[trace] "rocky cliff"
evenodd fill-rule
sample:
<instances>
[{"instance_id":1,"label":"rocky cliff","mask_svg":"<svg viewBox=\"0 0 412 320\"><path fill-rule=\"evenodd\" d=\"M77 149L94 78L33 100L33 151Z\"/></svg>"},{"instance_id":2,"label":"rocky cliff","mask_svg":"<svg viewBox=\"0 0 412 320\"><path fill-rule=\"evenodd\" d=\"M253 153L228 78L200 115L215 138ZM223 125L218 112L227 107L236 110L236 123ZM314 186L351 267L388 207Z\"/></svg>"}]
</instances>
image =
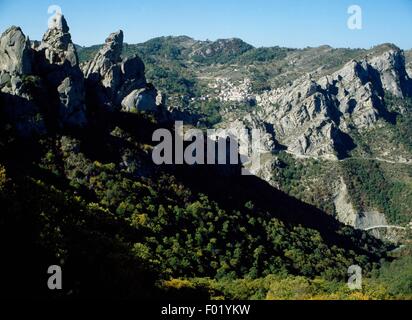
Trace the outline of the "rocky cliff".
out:
<instances>
[{"instance_id":1,"label":"rocky cliff","mask_svg":"<svg viewBox=\"0 0 412 320\"><path fill-rule=\"evenodd\" d=\"M2 34L0 40L0 101L2 105L3 120L9 124L20 134L26 136L33 133L42 134L48 130L77 128L87 126L88 117L95 112L109 112L118 111L133 112L140 111L157 112L163 102L161 94L150 84L146 82L144 65L141 59L137 56L122 59L123 31L113 33L106 39L106 43L89 63L80 66L76 47L72 42L67 23L63 15L57 15L55 20L44 35L42 41L31 43L19 27L11 27Z\"/></svg>"},{"instance_id":2,"label":"rocky cliff","mask_svg":"<svg viewBox=\"0 0 412 320\"><path fill-rule=\"evenodd\" d=\"M308 156L335 159L343 157L351 146L347 142L352 130L362 131L373 126L380 118L388 119L390 113L384 102L385 95L390 94L399 98L411 97L412 83L406 72L404 58L401 50L396 48L385 52L380 55L358 61L354 60L349 62L341 69L329 75L316 79L309 75L299 78L290 85L256 96L259 107L257 114L262 121L272 124L275 130L275 139L285 146L289 152L299 156Z\"/></svg>"},{"instance_id":3,"label":"rocky cliff","mask_svg":"<svg viewBox=\"0 0 412 320\"><path fill-rule=\"evenodd\" d=\"M333 214L343 222L356 226L364 213L384 214L388 220L410 221L410 188L407 180L410 175L404 166L411 163L408 99L412 96L412 87L408 67L410 52L405 53L394 45L387 44L368 50L334 49L328 46L298 50L277 47L256 49L237 39L200 42L186 37L171 37L154 39L139 45L128 45L123 42L123 31L111 33L101 47L80 48L82 56L87 51L88 59L80 64L77 54L78 47L73 44L65 18L61 15L45 34L42 41L32 45L19 28L13 27L4 32L0 40L0 101L3 106L1 120L12 125L20 134L43 133L49 129L83 127L99 113L146 111L162 114L165 96L148 82L153 81L167 94L170 117L197 126L214 126L239 130L259 129L262 133L262 153L260 169L255 167L258 176L286 192ZM371 188L367 179L361 179L364 172L354 170L361 165L355 163L351 167L352 161L367 161L367 174L379 177ZM373 162L380 162L382 166L374 166ZM377 220L367 216L369 222ZM281 159L292 154L292 158Z\"/></svg>"},{"instance_id":4,"label":"rocky cliff","mask_svg":"<svg viewBox=\"0 0 412 320\"><path fill-rule=\"evenodd\" d=\"M118 31L110 35L106 40L105 44L99 51L94 58L83 66L83 70L90 95L90 99L98 105L110 111L117 110L120 106L123 111L131 112L138 111L155 111L158 106L162 103L161 95L152 85L147 83L145 77L145 68L141 59L137 56L130 57L122 59L121 57L123 46L123 31Z\"/></svg>"},{"instance_id":5,"label":"rocky cliff","mask_svg":"<svg viewBox=\"0 0 412 320\"><path fill-rule=\"evenodd\" d=\"M365 229L399 223L403 225L410 221L411 191L409 183L412 160L410 132L412 82L409 76L403 51L393 45L382 45L368 51L362 58L352 59L328 74L315 70L279 87L259 93L253 90L253 85L249 79L238 80L229 77L216 79L210 86L220 103L231 106L220 109L224 121L218 127L235 126L239 128L263 130L263 156L257 174L276 187L305 201L312 203L333 214L342 222L358 228ZM386 229L373 230L375 236L387 237ZM396 239L392 231L390 240ZM404 235L400 230L398 238Z\"/></svg>"}]
</instances>

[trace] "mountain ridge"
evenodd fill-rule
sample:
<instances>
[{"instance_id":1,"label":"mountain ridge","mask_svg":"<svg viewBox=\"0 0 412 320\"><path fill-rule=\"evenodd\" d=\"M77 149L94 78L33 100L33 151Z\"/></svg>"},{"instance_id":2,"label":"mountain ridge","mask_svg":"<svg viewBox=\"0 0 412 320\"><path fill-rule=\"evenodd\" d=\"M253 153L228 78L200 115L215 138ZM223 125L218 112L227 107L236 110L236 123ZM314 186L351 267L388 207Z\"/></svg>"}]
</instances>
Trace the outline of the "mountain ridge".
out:
<instances>
[{"instance_id":1,"label":"mountain ridge","mask_svg":"<svg viewBox=\"0 0 412 320\"><path fill-rule=\"evenodd\" d=\"M393 72L398 75L398 79L403 79L410 65L410 51L404 51L392 44L381 44L368 50L336 49L326 46L289 51L277 47L261 50L255 48L225 62L215 64L207 61L197 62L181 55L175 56L168 43L172 38L161 38L160 44L152 48L143 46L135 52L143 56L148 69L148 77L159 86L166 95L166 105L189 114L183 119L195 125L201 124L206 126L235 124L242 128L259 123L258 127L266 131L265 126L270 126L279 130L280 124L268 123L267 114L256 118L253 113L262 113L262 103L269 114L274 113L271 109L270 95L278 89L293 93L296 98L288 97L283 99L286 105L294 100L296 111L301 113L299 93L309 92L312 100L313 95L323 96L327 104L337 104L347 105L347 109L350 113L359 108L359 98L367 104L371 105L359 114L358 121L360 132L351 129L350 137L346 136L347 129L338 137L334 128L326 126L324 133L316 127L301 136L303 130L297 125L298 135L287 136L295 145L297 151L292 151L297 166L308 157L297 142L305 142L309 138L308 148L326 148L326 158L333 159L349 156L349 159L382 159L394 165L407 164L410 157L410 142L400 137L405 132L410 114L407 99L398 99L400 88L396 79L388 78L381 83L380 74L388 76ZM352 213L349 220L342 216L342 221L355 225L362 213L354 214L360 208L366 212L374 212L384 216L388 208L382 209L380 204L359 205L353 199L358 191L349 187L349 194L345 196ZM351 87L358 81L359 85L343 90L359 97L353 97L342 94L336 99L333 87L326 89L334 74L339 78L343 72L342 79ZM333 192L328 195L327 207L333 206L332 212L340 211L340 202L335 202L333 193L340 194L342 176L334 172L334 183L325 182ZM391 186L400 183L405 186L405 192L399 193L408 200L409 189L407 179L400 179L388 169L381 169L373 171L379 176L385 175ZM278 187L284 187L278 177L273 177L273 171L277 172L277 156L273 162L263 165L261 177ZM375 72L372 66L366 68L371 70L371 75L362 74L362 63L375 65L387 60L387 67L380 66L381 71ZM272 137L264 143L282 148L283 140L274 143L277 137ZM335 110L333 115L328 113L327 118L338 119L341 106L326 109ZM349 118L340 122L340 126L355 127ZM404 223L408 221L408 206L400 209L405 218ZM396 70L391 71L391 56L395 57ZM306 87L295 90L294 81ZM386 138L379 144L376 135L382 135ZM375 83L369 89L368 76ZM306 201L314 201L306 196L299 195ZM316 160L319 156L312 153L309 157ZM315 186L306 186L312 190L316 190ZM265 137L269 137L274 133L270 131ZM397 136L402 143L395 142ZM279 91L279 97L286 95ZM405 66L402 60L405 53ZM394 150L389 154L385 153L389 150ZM394 216L391 212L385 216ZM372 215L369 221L375 221ZM316 84L321 79L322 85ZM311 144L310 139L317 142ZM346 180L345 185L352 182ZM358 224L364 226L364 221ZM386 88L390 89L385 95ZM323 138L326 144L321 143Z\"/></svg>"},{"instance_id":2,"label":"mountain ridge","mask_svg":"<svg viewBox=\"0 0 412 320\"><path fill-rule=\"evenodd\" d=\"M161 70L152 69L157 59L172 58L181 53L169 47L156 57L135 55L132 49L123 57L123 31L113 32L87 63L80 63L65 18L61 15L58 24L48 29L40 43L30 44L20 28L11 27L0 37L0 174L0 204L5 211L0 218L2 250L10 262L1 265L2 283L12 296L18 295L22 285L28 286L28 295L38 297L56 297L53 292L41 286L42 274L50 265L61 264L65 271L65 289L56 296L61 299L90 297L131 298L177 297L175 291L183 295L187 288L192 296L230 296L227 287L211 292L212 280L221 281L260 279L275 277L300 276L331 287L336 283L345 287L348 267L355 264L362 266L366 276L380 265L382 259L391 260L387 252L396 246L381 241L364 231L345 225L318 208L278 189L257 177L229 176L228 172L239 172L239 166L223 172L214 166L155 166L150 156L153 147L152 134L155 129L171 125L174 120L183 118L186 113L174 113L151 80L156 75L161 78ZM227 115L235 110L236 125L265 127L269 143L274 130L250 116L247 124L236 106L216 120L216 125L227 120ZM353 62L348 72L362 89L367 85L361 75L369 79L369 65ZM221 53L228 62L235 58L234 52L244 50L243 44L234 40L226 50L219 45L210 49L211 54ZM201 277L209 284L204 286L172 287L177 278L192 278ZM310 83L306 99L318 93L333 96L324 88ZM276 48L269 58L273 60L288 53ZM246 113L257 106L251 98L243 108ZM215 111L212 106L200 105L204 112ZM17 280L7 276L12 272L22 274ZM280 167L287 164L288 159L278 157ZM169 67L186 67L179 60ZM352 297L351 293L341 288L343 297ZM385 76L387 64L383 64L380 75ZM203 66L211 66L206 53ZM259 296L271 297L267 288ZM147 70L144 60L154 59ZM382 61L397 61L396 55ZM325 86L337 85L326 81Z\"/></svg>"}]
</instances>

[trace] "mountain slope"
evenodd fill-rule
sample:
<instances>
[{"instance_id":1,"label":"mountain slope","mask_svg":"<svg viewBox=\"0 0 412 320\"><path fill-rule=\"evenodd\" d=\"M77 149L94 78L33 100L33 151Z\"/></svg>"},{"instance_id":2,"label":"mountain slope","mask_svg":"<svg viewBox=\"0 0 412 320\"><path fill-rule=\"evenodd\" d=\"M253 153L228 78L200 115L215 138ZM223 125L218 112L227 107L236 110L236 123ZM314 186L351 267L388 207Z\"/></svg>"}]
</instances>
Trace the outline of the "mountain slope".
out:
<instances>
[{"instance_id":1,"label":"mountain slope","mask_svg":"<svg viewBox=\"0 0 412 320\"><path fill-rule=\"evenodd\" d=\"M391 44L383 44L370 49L334 49L328 46L302 49L270 48L252 48L223 63L224 57L215 56L213 61L197 61L192 58L193 47L202 43L186 37L169 37L155 39L146 43L127 46L133 52L144 52L151 58L145 58L149 78L156 82L165 93L168 106L184 111L175 115L190 123L204 127L218 126L223 127L231 126L269 128L267 146L273 146L266 151L276 153L268 163L262 165L261 177L290 194L325 210L345 223L362 228L378 225L378 221L406 226L411 220L411 180L410 162L412 158L410 137L411 101L411 81L407 74L410 70L410 51L403 52ZM375 236L383 236L392 240L402 238L391 234L391 230L374 230ZM377 178L372 182L367 181L365 173ZM285 150L295 157L289 158L284 154ZM176 56L170 52L180 52Z\"/></svg>"},{"instance_id":2,"label":"mountain slope","mask_svg":"<svg viewBox=\"0 0 412 320\"><path fill-rule=\"evenodd\" d=\"M157 96L155 87L146 81L145 70L139 57L122 57L122 31L111 34L104 45L87 64L79 65L76 48L71 41L66 21L62 16L59 25L48 30L40 45L31 48L20 28L10 28L0 39L1 92L0 179L0 202L3 214L0 219L2 252L10 263L2 264L2 283L9 296L19 295L20 285L25 285L28 297L74 297L159 298L165 293L162 283L174 277L202 277L219 279L256 278L271 275L300 275L309 278L322 277L331 281L345 281L349 265L358 264L367 272L378 266L391 247L364 232L345 226L320 210L285 194L256 177L228 176L228 172L239 172L239 166L223 171L218 167L155 166L150 156L153 147L152 132L159 127L172 126L165 122L170 116ZM43 279L48 265L61 264L65 274L65 289L56 295L45 288ZM17 280L8 276L11 271L25 274ZM235 41L235 51L240 43Z\"/></svg>"}]
</instances>

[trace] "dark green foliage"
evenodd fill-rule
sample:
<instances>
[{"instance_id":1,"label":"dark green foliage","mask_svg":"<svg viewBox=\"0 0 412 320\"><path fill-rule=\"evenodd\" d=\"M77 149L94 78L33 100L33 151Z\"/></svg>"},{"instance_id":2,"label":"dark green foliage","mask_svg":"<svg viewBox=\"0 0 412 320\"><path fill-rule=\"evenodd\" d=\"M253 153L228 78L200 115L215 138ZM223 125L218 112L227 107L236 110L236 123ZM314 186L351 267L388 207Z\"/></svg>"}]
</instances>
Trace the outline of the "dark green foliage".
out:
<instances>
[{"instance_id":1,"label":"dark green foliage","mask_svg":"<svg viewBox=\"0 0 412 320\"><path fill-rule=\"evenodd\" d=\"M213 42L208 41L204 43L196 50L194 52L192 57L193 61L204 64L223 64L234 63L238 62L238 57L247 52L253 49L253 46L246 43L240 39L224 39Z\"/></svg>"},{"instance_id":2,"label":"dark green foliage","mask_svg":"<svg viewBox=\"0 0 412 320\"><path fill-rule=\"evenodd\" d=\"M155 55L167 59L176 60L181 58L182 50L176 42L175 38L171 37L162 37L158 38L155 38L148 41L143 44L137 45L131 45L125 44L123 50L123 56L127 57L136 54L149 58Z\"/></svg>"},{"instance_id":3,"label":"dark green foliage","mask_svg":"<svg viewBox=\"0 0 412 320\"><path fill-rule=\"evenodd\" d=\"M390 223L397 224L406 223L410 221L410 216L408 209L412 204L411 202L412 196L409 186L402 182L394 182L387 179L378 161L350 159L342 163L342 174L348 187L348 190L352 197L357 210L361 212L367 210L376 209L383 213L387 216Z\"/></svg>"},{"instance_id":4,"label":"dark green foliage","mask_svg":"<svg viewBox=\"0 0 412 320\"><path fill-rule=\"evenodd\" d=\"M76 47L78 55L79 61L82 62L88 61L94 58L94 57L97 52L101 47L101 45L93 45L95 46L85 47L80 47L78 46Z\"/></svg>"},{"instance_id":5,"label":"dark green foliage","mask_svg":"<svg viewBox=\"0 0 412 320\"><path fill-rule=\"evenodd\" d=\"M284 59L287 55L288 52L294 51L294 49L283 48L276 46L277 47L265 48L258 48L250 50L241 55L238 59L238 63L248 64L252 64L258 62L269 62L273 60L277 60Z\"/></svg>"},{"instance_id":6,"label":"dark green foliage","mask_svg":"<svg viewBox=\"0 0 412 320\"><path fill-rule=\"evenodd\" d=\"M191 105L190 107L194 109L199 113L203 115L203 116L200 120L204 127L209 128L213 127L216 124L220 123L222 119L220 112L222 108L223 103L217 100L207 100L209 101L204 101L196 102L195 105Z\"/></svg>"},{"instance_id":7,"label":"dark green foliage","mask_svg":"<svg viewBox=\"0 0 412 320\"><path fill-rule=\"evenodd\" d=\"M147 73L146 75L149 81L156 83L157 87L168 95L177 95L181 96L192 97L196 95L196 82L189 74L185 74L184 69L185 67L176 63L167 65L163 67L159 67L157 63L151 64L147 62Z\"/></svg>"},{"instance_id":8,"label":"dark green foliage","mask_svg":"<svg viewBox=\"0 0 412 320\"><path fill-rule=\"evenodd\" d=\"M383 264L382 268L374 272L374 278L378 281L384 283L388 288L388 292L393 295L401 298L402 296L407 299L412 299L412 261L411 250L409 247L409 254L406 255L392 262L387 262Z\"/></svg>"},{"instance_id":9,"label":"dark green foliage","mask_svg":"<svg viewBox=\"0 0 412 320\"><path fill-rule=\"evenodd\" d=\"M301 200L311 204L331 214L335 214L335 209L332 200L334 191L331 185L336 177L333 176L333 168L329 162L323 162L319 160L305 159L307 160L299 160L295 159L290 155L281 151L278 155L278 164L274 171L274 178L279 184L281 190ZM314 183L311 181L322 181L322 183ZM304 181L310 181L307 183Z\"/></svg>"},{"instance_id":10,"label":"dark green foliage","mask_svg":"<svg viewBox=\"0 0 412 320\"><path fill-rule=\"evenodd\" d=\"M395 125L391 126L391 129L393 133L393 141L398 144L402 144L409 152L412 152L412 98L408 98L402 99L394 96L388 92L385 92L385 104L390 112L396 113L401 112L403 114L398 114L395 121Z\"/></svg>"},{"instance_id":11,"label":"dark green foliage","mask_svg":"<svg viewBox=\"0 0 412 320\"><path fill-rule=\"evenodd\" d=\"M27 144L18 140L3 144L2 155L10 185L0 190L2 211L1 228L7 228L10 232L2 232L3 243L15 243L9 250L13 257L27 249L30 254L26 256L32 269L42 274L46 265L63 263L69 275L66 288L73 291L73 296L119 296L128 297L152 295L155 291L154 280L175 277L207 277L219 279L256 278L273 274L294 274L309 277L322 276L328 279L345 279L348 265L359 264L367 271L383 256L386 249L381 242L350 228L344 228L322 212L287 196L254 177L222 176L212 168L154 168L139 137L118 129L117 140L95 130L85 133L86 139L59 135ZM131 153L137 162L135 167L123 167L122 154ZM141 122L138 129L147 133L150 127ZM21 157L21 150L30 151L30 157ZM38 255L39 259L34 259L31 254Z\"/></svg>"},{"instance_id":12,"label":"dark green foliage","mask_svg":"<svg viewBox=\"0 0 412 320\"><path fill-rule=\"evenodd\" d=\"M133 255L131 247L135 237L130 237L130 226L99 206L92 203L86 203L82 198L75 196L70 188L52 184L44 175L42 181L31 177L23 177L12 174L6 190L0 191L0 203L2 214L0 220L2 254L5 259L0 268L3 291L7 290L8 297L30 297L43 298L52 297L63 298L68 294L73 297L120 298L125 297L146 298L155 296L154 283L158 277L155 266L149 261ZM47 271L48 267L55 264L62 266L64 279L64 290L60 292L51 292L46 285L48 276Z\"/></svg>"}]
</instances>

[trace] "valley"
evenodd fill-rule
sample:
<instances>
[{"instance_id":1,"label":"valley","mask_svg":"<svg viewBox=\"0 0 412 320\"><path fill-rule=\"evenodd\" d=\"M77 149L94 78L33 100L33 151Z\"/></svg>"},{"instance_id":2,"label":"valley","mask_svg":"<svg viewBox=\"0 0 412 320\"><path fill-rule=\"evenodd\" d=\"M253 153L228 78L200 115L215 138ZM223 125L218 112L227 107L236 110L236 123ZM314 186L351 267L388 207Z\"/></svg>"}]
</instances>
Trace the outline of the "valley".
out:
<instances>
[{"instance_id":1,"label":"valley","mask_svg":"<svg viewBox=\"0 0 412 320\"><path fill-rule=\"evenodd\" d=\"M412 99L412 86L410 76L410 54L391 44L383 44L370 49L336 49L329 46L298 49L276 47L256 48L236 38L213 41L198 41L186 36L156 38L141 44L125 44L122 30L109 34L104 44L85 48L74 44L64 15L57 15L56 24L47 30L41 41L30 41L20 27L12 26L1 35L0 44L0 241L7 263L1 265L0 280L9 296L20 296L23 285L29 297L61 299L83 298L140 299L214 299L219 300L276 299L410 299L412 194ZM262 157L255 175L241 176L241 165L226 166L193 164L157 165L151 157L157 145L152 136L158 130L169 130L171 145L183 142L171 132L176 121L182 121L187 129L234 129L240 132L261 131ZM42 285L44 269L60 263L64 274L64 290L53 293ZM358 265L363 271L364 287L353 292L347 285L348 269ZM10 273L23 275L16 280L9 277Z\"/></svg>"},{"instance_id":2,"label":"valley","mask_svg":"<svg viewBox=\"0 0 412 320\"><path fill-rule=\"evenodd\" d=\"M386 206L368 196L362 201L352 194L363 193L364 184L354 185L347 196L348 205L353 208L353 215L359 215L368 211L379 212L392 222L399 222L403 227L411 221L411 170L407 166L412 163L411 118L411 82L407 75L412 60L411 51L402 52L393 44L385 44L369 49L337 49L327 46L315 48L296 49L276 47L270 48L255 48L238 39L226 39L213 42L203 42L183 36L157 38L141 44L131 45L125 44L124 56L136 53L143 57L146 65L148 78L158 86L165 96L166 106L175 112L177 117L193 125L206 128L232 126L239 128L263 128L268 135L265 139L266 149L274 157L265 157L266 161L259 176L288 193L323 209L339 218L334 202L334 190L338 190L341 177L346 174L345 163L370 162L365 167L373 167L369 173L380 176L388 182L388 188L395 188L400 191L389 191L388 203L397 203L396 199L404 198L408 203L402 208L396 208L397 204ZM285 152L293 157L288 157L288 167L307 167L309 163L317 162L316 176L307 175L291 176L280 180L275 177L282 162L277 155ZM95 47L79 49L80 60L85 60ZM333 165L335 172L328 171L329 161L340 161ZM298 190L289 188L295 183L300 184ZM394 173L400 169L404 174L403 178ZM319 189L320 185L327 186L328 191ZM373 164L381 162L384 169ZM343 172L336 174L336 169Z\"/></svg>"}]
</instances>

